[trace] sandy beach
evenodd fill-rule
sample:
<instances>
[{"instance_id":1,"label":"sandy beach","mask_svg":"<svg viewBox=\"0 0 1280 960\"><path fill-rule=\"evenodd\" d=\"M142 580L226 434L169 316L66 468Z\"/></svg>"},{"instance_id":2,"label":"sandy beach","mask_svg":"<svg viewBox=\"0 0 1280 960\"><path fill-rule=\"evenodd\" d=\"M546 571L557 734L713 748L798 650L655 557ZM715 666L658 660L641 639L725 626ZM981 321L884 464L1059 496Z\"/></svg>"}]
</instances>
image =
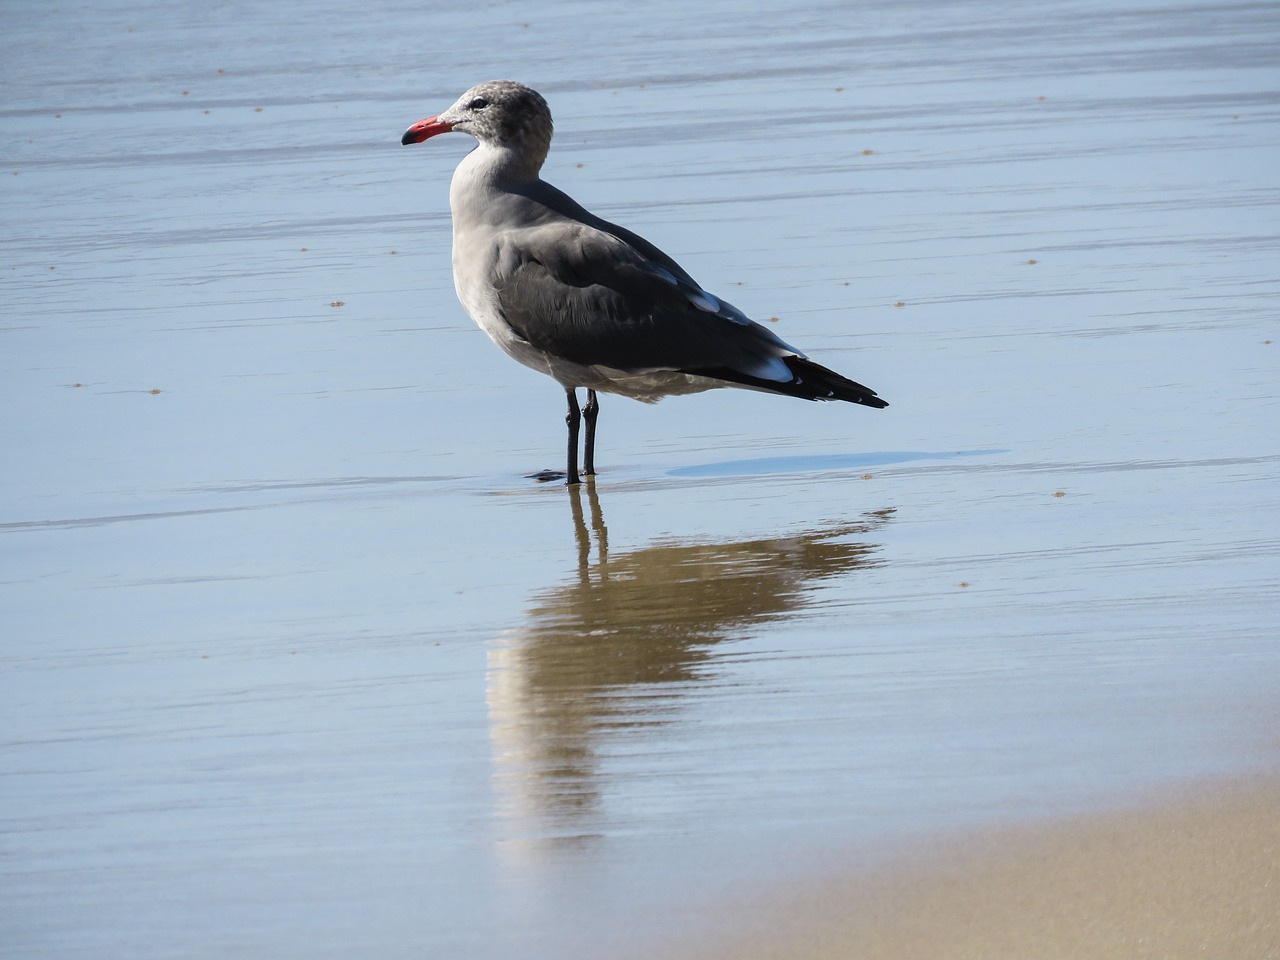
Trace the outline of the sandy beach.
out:
<instances>
[{"instance_id":1,"label":"sandy beach","mask_svg":"<svg viewBox=\"0 0 1280 960\"><path fill-rule=\"evenodd\" d=\"M1219 784L1201 784L1134 809L979 832L941 841L891 866L863 876L823 882L758 903L735 905L734 910L756 918L743 932L717 944L670 954L700 959L847 958L1030 960L1106 960L1110 958L1223 958L1262 960L1280 957L1280 777Z\"/></svg>"}]
</instances>

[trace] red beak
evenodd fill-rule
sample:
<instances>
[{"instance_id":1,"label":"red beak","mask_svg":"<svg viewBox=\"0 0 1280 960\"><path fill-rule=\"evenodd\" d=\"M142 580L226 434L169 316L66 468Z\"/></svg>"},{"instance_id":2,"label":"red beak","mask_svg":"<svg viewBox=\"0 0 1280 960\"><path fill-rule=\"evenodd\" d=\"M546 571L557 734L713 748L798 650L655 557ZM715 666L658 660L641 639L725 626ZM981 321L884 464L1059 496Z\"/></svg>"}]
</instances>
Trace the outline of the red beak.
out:
<instances>
[{"instance_id":1,"label":"red beak","mask_svg":"<svg viewBox=\"0 0 1280 960\"><path fill-rule=\"evenodd\" d=\"M446 122L441 122L436 115L422 120L409 127L402 137L402 145L422 142L431 137L452 131L454 124Z\"/></svg>"}]
</instances>

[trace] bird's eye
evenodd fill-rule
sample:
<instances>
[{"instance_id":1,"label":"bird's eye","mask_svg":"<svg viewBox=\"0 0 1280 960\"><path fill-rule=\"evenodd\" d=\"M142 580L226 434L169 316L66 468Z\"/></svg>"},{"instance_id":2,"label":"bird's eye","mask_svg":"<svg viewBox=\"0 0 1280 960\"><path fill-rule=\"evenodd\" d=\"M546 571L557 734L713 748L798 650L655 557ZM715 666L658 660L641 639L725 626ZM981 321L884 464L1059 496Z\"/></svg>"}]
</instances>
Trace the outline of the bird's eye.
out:
<instances>
[{"instance_id":1,"label":"bird's eye","mask_svg":"<svg viewBox=\"0 0 1280 960\"><path fill-rule=\"evenodd\" d=\"M468 109L481 110L485 108L489 105L489 101L482 97L475 97L468 105Z\"/></svg>"}]
</instances>

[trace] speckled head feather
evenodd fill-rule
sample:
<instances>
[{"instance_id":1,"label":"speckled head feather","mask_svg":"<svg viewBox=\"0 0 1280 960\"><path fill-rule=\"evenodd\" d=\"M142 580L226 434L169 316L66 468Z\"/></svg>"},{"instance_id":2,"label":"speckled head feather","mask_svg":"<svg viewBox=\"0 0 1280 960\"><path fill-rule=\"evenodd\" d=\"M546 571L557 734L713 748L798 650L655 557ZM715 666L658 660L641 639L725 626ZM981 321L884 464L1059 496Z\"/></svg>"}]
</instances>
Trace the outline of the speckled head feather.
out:
<instances>
[{"instance_id":1,"label":"speckled head feather","mask_svg":"<svg viewBox=\"0 0 1280 960\"><path fill-rule=\"evenodd\" d=\"M530 87L511 80L496 80L479 84L469 89L437 119L452 125L454 130L470 134L480 141L514 149L544 158L550 146L553 127L550 109L543 97Z\"/></svg>"}]
</instances>

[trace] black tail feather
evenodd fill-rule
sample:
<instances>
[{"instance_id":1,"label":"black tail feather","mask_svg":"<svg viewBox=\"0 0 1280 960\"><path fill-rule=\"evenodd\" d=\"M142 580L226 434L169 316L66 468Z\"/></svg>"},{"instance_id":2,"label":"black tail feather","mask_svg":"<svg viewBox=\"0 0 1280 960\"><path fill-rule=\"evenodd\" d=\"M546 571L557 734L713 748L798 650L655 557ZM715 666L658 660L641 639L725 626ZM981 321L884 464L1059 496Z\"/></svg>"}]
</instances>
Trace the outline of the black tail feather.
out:
<instances>
[{"instance_id":1,"label":"black tail feather","mask_svg":"<svg viewBox=\"0 0 1280 960\"><path fill-rule=\"evenodd\" d=\"M876 392L806 358L795 356L785 356L783 361L794 376L793 380L786 383L754 377L726 368L688 370L683 372L738 384L744 386L808 400L840 400L876 408L888 407L888 403L877 396Z\"/></svg>"}]
</instances>

